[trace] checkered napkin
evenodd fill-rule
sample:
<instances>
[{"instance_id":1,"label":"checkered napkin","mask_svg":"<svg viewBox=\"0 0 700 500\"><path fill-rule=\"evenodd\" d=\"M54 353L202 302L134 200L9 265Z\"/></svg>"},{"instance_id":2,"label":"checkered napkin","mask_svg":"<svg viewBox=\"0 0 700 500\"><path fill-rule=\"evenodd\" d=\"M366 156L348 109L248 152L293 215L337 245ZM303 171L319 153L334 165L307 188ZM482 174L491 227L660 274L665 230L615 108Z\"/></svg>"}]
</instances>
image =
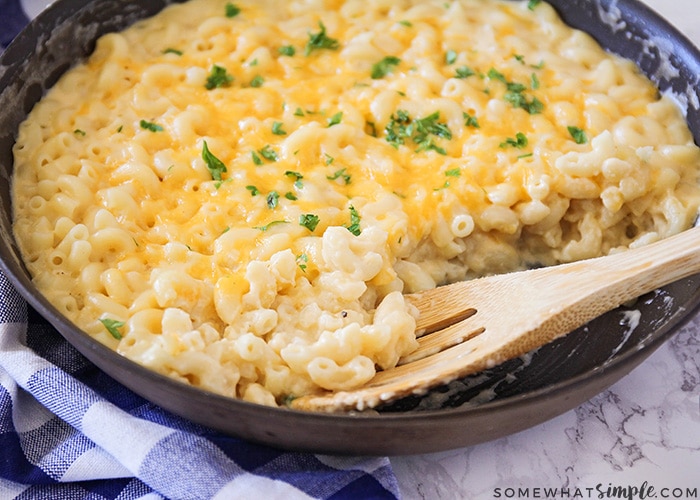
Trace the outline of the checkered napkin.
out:
<instances>
[{"instance_id":1,"label":"checkered napkin","mask_svg":"<svg viewBox=\"0 0 700 500\"><path fill-rule=\"evenodd\" d=\"M172 499L238 499L258 497L268 499L370 499L399 498L398 485L387 458L354 458L283 452L224 435L175 416L138 396L100 371L65 341L59 333L25 302L0 271L0 499ZM18 0L0 0L0 52L29 20Z\"/></svg>"},{"instance_id":2,"label":"checkered napkin","mask_svg":"<svg viewBox=\"0 0 700 500\"><path fill-rule=\"evenodd\" d=\"M353 458L282 452L221 434L177 417L139 397L100 371L80 354L23 300L0 270L0 498L103 499L225 499L252 498L255 493L267 499L331 498L335 499L398 498L398 487L387 458Z\"/></svg>"}]
</instances>

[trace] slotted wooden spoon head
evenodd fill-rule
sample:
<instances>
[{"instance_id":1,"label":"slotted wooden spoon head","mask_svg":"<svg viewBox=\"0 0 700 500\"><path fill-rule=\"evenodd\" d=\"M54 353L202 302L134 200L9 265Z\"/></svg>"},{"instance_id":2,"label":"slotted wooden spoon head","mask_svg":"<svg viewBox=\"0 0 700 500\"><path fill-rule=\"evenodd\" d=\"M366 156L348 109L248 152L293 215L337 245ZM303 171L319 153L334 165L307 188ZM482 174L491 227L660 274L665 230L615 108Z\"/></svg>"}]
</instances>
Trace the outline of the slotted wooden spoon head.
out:
<instances>
[{"instance_id":1,"label":"slotted wooden spoon head","mask_svg":"<svg viewBox=\"0 0 700 500\"><path fill-rule=\"evenodd\" d=\"M332 411L363 410L413 394L422 394L432 388L483 370L524 354L560 337L621 304L666 284L700 271L700 229L696 228L654 244L610 256L552 267L488 277L441 287L415 297L419 310L430 311L428 321L422 321L420 326L443 325L449 323L448 317L469 317L420 339L420 348L399 366L379 373L365 386L351 391L306 396L293 400L292 407L305 410ZM475 310L475 315L464 314Z\"/></svg>"}]
</instances>

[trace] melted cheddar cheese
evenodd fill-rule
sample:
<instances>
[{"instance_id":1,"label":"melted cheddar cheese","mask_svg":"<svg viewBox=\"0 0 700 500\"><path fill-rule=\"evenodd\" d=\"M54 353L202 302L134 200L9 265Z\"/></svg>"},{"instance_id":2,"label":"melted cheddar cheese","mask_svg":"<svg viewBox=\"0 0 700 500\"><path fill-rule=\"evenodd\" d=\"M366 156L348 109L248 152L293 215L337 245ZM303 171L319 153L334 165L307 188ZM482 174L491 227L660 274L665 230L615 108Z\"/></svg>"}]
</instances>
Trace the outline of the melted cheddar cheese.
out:
<instances>
[{"instance_id":1,"label":"melted cheddar cheese","mask_svg":"<svg viewBox=\"0 0 700 500\"><path fill-rule=\"evenodd\" d=\"M694 222L698 206L700 153L678 109L628 62L603 51L589 36L565 26L547 3L491 0L331 0L251 1L191 0L98 40L94 54L65 74L22 124L15 149L14 207L16 237L33 278L52 303L88 333L137 362L207 390L275 406L301 393L356 388L415 348L415 313L402 294L469 277L593 257L641 245L683 230Z\"/></svg>"}]
</instances>

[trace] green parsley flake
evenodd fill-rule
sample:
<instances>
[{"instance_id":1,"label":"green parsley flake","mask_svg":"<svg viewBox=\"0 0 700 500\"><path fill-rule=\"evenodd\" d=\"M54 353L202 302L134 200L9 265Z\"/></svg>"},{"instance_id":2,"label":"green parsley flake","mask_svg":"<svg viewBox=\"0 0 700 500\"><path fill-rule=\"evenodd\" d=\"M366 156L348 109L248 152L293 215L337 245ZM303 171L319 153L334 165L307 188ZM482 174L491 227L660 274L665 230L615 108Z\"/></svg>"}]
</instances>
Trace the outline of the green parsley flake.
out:
<instances>
[{"instance_id":1,"label":"green parsley flake","mask_svg":"<svg viewBox=\"0 0 700 500\"><path fill-rule=\"evenodd\" d=\"M529 0L528 3L528 9L532 11L533 10L540 4L542 0Z\"/></svg>"},{"instance_id":2,"label":"green parsley flake","mask_svg":"<svg viewBox=\"0 0 700 500\"><path fill-rule=\"evenodd\" d=\"M304 214L300 215L299 220L299 225L300 225L306 228L310 231L313 232L319 224L320 220L318 216L314 214Z\"/></svg>"},{"instance_id":3,"label":"green parsley flake","mask_svg":"<svg viewBox=\"0 0 700 500\"><path fill-rule=\"evenodd\" d=\"M519 92L508 92L504 95L504 99L508 102L511 103L514 108L520 108L531 114L538 114L542 112L544 108L544 104L536 97L534 97L530 100L523 94Z\"/></svg>"},{"instance_id":4,"label":"green parsley flake","mask_svg":"<svg viewBox=\"0 0 700 500\"><path fill-rule=\"evenodd\" d=\"M264 232L276 225L289 223L288 221L284 220L275 220L263 226L255 226L254 229L258 229Z\"/></svg>"},{"instance_id":5,"label":"green parsley flake","mask_svg":"<svg viewBox=\"0 0 700 500\"><path fill-rule=\"evenodd\" d=\"M446 171L445 172L445 176L452 177L460 177L461 175L461 170L458 166L457 168L450 169Z\"/></svg>"},{"instance_id":6,"label":"green parsley flake","mask_svg":"<svg viewBox=\"0 0 700 500\"><path fill-rule=\"evenodd\" d=\"M103 324L107 330L112 336L114 338L118 340L122 339L122 335L119 329L125 326L125 322L112 319L108 318L104 318L99 320Z\"/></svg>"},{"instance_id":7,"label":"green parsley flake","mask_svg":"<svg viewBox=\"0 0 700 500\"><path fill-rule=\"evenodd\" d=\"M290 45L285 45L278 48L278 52L280 55L292 57L296 54L296 50L294 46Z\"/></svg>"},{"instance_id":8,"label":"green parsley flake","mask_svg":"<svg viewBox=\"0 0 700 500\"><path fill-rule=\"evenodd\" d=\"M302 178L303 180L303 176L300 172L291 171L287 170L289 171L285 171L284 175L293 179L295 187L299 188L303 187Z\"/></svg>"},{"instance_id":9,"label":"green parsley flake","mask_svg":"<svg viewBox=\"0 0 700 500\"><path fill-rule=\"evenodd\" d=\"M208 90L212 90L216 88L229 87L234 78L227 71L224 67L214 64L208 76L204 87Z\"/></svg>"},{"instance_id":10,"label":"green parsley flake","mask_svg":"<svg viewBox=\"0 0 700 500\"><path fill-rule=\"evenodd\" d=\"M80 129L76 129L72 132L76 135L83 136L83 137L86 136L86 132Z\"/></svg>"},{"instance_id":11,"label":"green parsley flake","mask_svg":"<svg viewBox=\"0 0 700 500\"><path fill-rule=\"evenodd\" d=\"M256 196L260 194L260 192L258 188L256 186L252 185L247 185L246 188L251 194L251 196Z\"/></svg>"},{"instance_id":12,"label":"green parsley flake","mask_svg":"<svg viewBox=\"0 0 700 500\"><path fill-rule=\"evenodd\" d=\"M319 22L320 31L316 33L309 33L309 39L305 47L305 55L308 56L315 50L327 49L330 50L337 50L340 45L338 40L328 37L326 33L326 27L320 20Z\"/></svg>"},{"instance_id":13,"label":"green parsley flake","mask_svg":"<svg viewBox=\"0 0 700 500\"><path fill-rule=\"evenodd\" d=\"M475 116L471 115L467 112L463 112L463 117L465 121L465 126L476 128L480 128L480 126L478 120Z\"/></svg>"},{"instance_id":14,"label":"green parsley flake","mask_svg":"<svg viewBox=\"0 0 700 500\"><path fill-rule=\"evenodd\" d=\"M275 135L285 135L288 133L287 132L283 130L283 123L281 122L274 122L272 126L272 133Z\"/></svg>"},{"instance_id":15,"label":"green parsley flake","mask_svg":"<svg viewBox=\"0 0 700 500\"><path fill-rule=\"evenodd\" d=\"M584 144L588 142L587 133L586 135L585 131L577 127L572 126L568 126L567 129L571 136L577 144Z\"/></svg>"},{"instance_id":16,"label":"green parsley flake","mask_svg":"<svg viewBox=\"0 0 700 500\"><path fill-rule=\"evenodd\" d=\"M346 227L353 235L358 236L361 234L360 221L361 221L359 213L352 205L349 207L350 213L350 224Z\"/></svg>"},{"instance_id":17,"label":"green parsley flake","mask_svg":"<svg viewBox=\"0 0 700 500\"><path fill-rule=\"evenodd\" d=\"M251 155L253 163L258 166L264 165L263 164L263 162L259 155L254 151L251 151Z\"/></svg>"},{"instance_id":18,"label":"green parsley flake","mask_svg":"<svg viewBox=\"0 0 700 500\"><path fill-rule=\"evenodd\" d=\"M476 74L474 70L473 70L467 66L462 66L455 69L455 78L463 79L467 78Z\"/></svg>"},{"instance_id":19,"label":"green parsley flake","mask_svg":"<svg viewBox=\"0 0 700 500\"><path fill-rule=\"evenodd\" d=\"M294 116L302 117L306 115L305 114L302 108L298 107L297 107L294 113Z\"/></svg>"},{"instance_id":20,"label":"green parsley flake","mask_svg":"<svg viewBox=\"0 0 700 500\"><path fill-rule=\"evenodd\" d=\"M278 155L270 145L266 145L257 152L264 158L269 161L275 162L279 159Z\"/></svg>"},{"instance_id":21,"label":"green parsley flake","mask_svg":"<svg viewBox=\"0 0 700 500\"><path fill-rule=\"evenodd\" d=\"M140 120L140 126L141 128L152 132L156 132L163 131L163 127L155 123L144 120Z\"/></svg>"},{"instance_id":22,"label":"green parsley flake","mask_svg":"<svg viewBox=\"0 0 700 500\"><path fill-rule=\"evenodd\" d=\"M184 55L182 54L184 53L180 50L173 48L167 48L162 51L163 54L174 54L180 56Z\"/></svg>"},{"instance_id":23,"label":"green parsley flake","mask_svg":"<svg viewBox=\"0 0 700 500\"><path fill-rule=\"evenodd\" d=\"M288 192L284 194L285 198L289 200L294 201L298 200L297 196L293 193L292 192Z\"/></svg>"},{"instance_id":24,"label":"green parsley flake","mask_svg":"<svg viewBox=\"0 0 700 500\"><path fill-rule=\"evenodd\" d=\"M250 87L257 88L262 87L262 86L264 82L264 78L260 75L256 75L251 81L250 83Z\"/></svg>"},{"instance_id":25,"label":"green parsley flake","mask_svg":"<svg viewBox=\"0 0 700 500\"><path fill-rule=\"evenodd\" d=\"M403 21L399 21L399 24L404 26L407 27L412 27L413 25L410 21L406 20L401 20Z\"/></svg>"},{"instance_id":26,"label":"green parsley flake","mask_svg":"<svg viewBox=\"0 0 700 500\"><path fill-rule=\"evenodd\" d=\"M371 79L380 79L384 77L388 74L393 72L394 68L401 63L401 59L395 56L386 56L380 61L374 64L373 65L371 71Z\"/></svg>"},{"instance_id":27,"label":"green parsley flake","mask_svg":"<svg viewBox=\"0 0 700 500\"><path fill-rule=\"evenodd\" d=\"M304 272L306 271L307 267L308 257L306 253L301 253L303 254L298 255L296 259L299 268Z\"/></svg>"},{"instance_id":28,"label":"green parsley flake","mask_svg":"<svg viewBox=\"0 0 700 500\"><path fill-rule=\"evenodd\" d=\"M511 146L520 149L522 149L528 145L528 139L522 132L517 132L515 138L508 138L498 146L502 148Z\"/></svg>"},{"instance_id":29,"label":"green parsley flake","mask_svg":"<svg viewBox=\"0 0 700 500\"><path fill-rule=\"evenodd\" d=\"M504 75L500 72L494 68L492 68L488 71L487 76L491 79L498 80L504 83L508 83Z\"/></svg>"},{"instance_id":30,"label":"green parsley flake","mask_svg":"<svg viewBox=\"0 0 700 500\"><path fill-rule=\"evenodd\" d=\"M447 65L451 65L455 63L457 59L458 55L456 51L452 50L448 50L445 54L445 62Z\"/></svg>"},{"instance_id":31,"label":"green parsley flake","mask_svg":"<svg viewBox=\"0 0 700 500\"><path fill-rule=\"evenodd\" d=\"M343 112L337 112L332 116L328 119L327 124L328 122L328 127L331 127L340 123L341 123L343 115Z\"/></svg>"},{"instance_id":32,"label":"green parsley flake","mask_svg":"<svg viewBox=\"0 0 700 500\"><path fill-rule=\"evenodd\" d=\"M351 175L346 173L346 168L343 168L338 170L331 175L326 177L328 180L332 180L332 181L336 180L341 179L345 185L347 185L351 183Z\"/></svg>"},{"instance_id":33,"label":"green parsley flake","mask_svg":"<svg viewBox=\"0 0 700 500\"><path fill-rule=\"evenodd\" d=\"M223 162L211 153L209 149L206 141L203 141L202 157L205 162L208 169L213 179L217 181L221 181L223 173L227 172L227 169Z\"/></svg>"},{"instance_id":34,"label":"green parsley flake","mask_svg":"<svg viewBox=\"0 0 700 500\"><path fill-rule=\"evenodd\" d=\"M232 3L227 3L225 7L225 13L226 17L231 18L236 17L241 11L241 9L234 4Z\"/></svg>"},{"instance_id":35,"label":"green parsley flake","mask_svg":"<svg viewBox=\"0 0 700 500\"><path fill-rule=\"evenodd\" d=\"M268 208L273 209L277 207L279 203L279 193L276 191L272 191L267 195L266 199L266 203L268 207Z\"/></svg>"}]
</instances>

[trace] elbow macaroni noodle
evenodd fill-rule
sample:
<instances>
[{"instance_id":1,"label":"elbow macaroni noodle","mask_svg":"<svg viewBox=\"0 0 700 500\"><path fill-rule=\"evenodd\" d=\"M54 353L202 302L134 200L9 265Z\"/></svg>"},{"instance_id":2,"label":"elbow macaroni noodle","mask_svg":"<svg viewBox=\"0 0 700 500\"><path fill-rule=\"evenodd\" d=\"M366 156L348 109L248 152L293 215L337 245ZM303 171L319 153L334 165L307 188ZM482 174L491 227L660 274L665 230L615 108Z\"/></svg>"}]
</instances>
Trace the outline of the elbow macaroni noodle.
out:
<instances>
[{"instance_id":1,"label":"elbow macaroni noodle","mask_svg":"<svg viewBox=\"0 0 700 500\"><path fill-rule=\"evenodd\" d=\"M565 26L547 3L489 0L238 0L189 0L118 33L103 35L89 59L67 72L22 123L15 148L14 231L27 266L39 288L56 307L90 335L144 366L215 393L271 405L283 405L288 398L321 390L339 391L359 386L415 348L415 313L402 294L477 276L594 257L649 243L692 226L698 209L700 153L677 107L628 62L605 52L588 36Z\"/></svg>"}]
</instances>

